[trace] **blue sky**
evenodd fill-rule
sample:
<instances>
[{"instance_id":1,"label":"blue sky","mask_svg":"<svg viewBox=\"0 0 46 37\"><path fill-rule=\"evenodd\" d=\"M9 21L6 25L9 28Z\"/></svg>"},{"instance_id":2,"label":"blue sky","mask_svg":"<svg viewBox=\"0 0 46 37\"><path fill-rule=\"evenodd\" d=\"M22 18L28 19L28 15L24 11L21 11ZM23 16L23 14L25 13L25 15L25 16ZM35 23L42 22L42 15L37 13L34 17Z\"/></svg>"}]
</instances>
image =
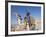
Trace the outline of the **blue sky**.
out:
<instances>
[{"instance_id":1,"label":"blue sky","mask_svg":"<svg viewBox=\"0 0 46 37\"><path fill-rule=\"evenodd\" d=\"M17 20L16 16L14 15L17 11L21 16L23 20L24 18L26 13L29 12L31 17L32 15L34 18L41 19L41 7L33 6L21 6L11 5L11 22L12 24L16 24ZM27 10L26 11L26 9L27 9Z\"/></svg>"}]
</instances>

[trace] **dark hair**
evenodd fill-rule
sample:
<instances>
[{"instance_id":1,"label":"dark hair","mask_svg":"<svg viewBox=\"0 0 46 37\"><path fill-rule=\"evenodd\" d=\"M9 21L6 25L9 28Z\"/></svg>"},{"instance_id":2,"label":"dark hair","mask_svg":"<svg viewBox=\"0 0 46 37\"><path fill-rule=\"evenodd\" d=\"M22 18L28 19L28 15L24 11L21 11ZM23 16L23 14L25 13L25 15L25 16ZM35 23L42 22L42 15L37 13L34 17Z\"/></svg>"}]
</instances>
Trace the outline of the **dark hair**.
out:
<instances>
[{"instance_id":1,"label":"dark hair","mask_svg":"<svg viewBox=\"0 0 46 37\"><path fill-rule=\"evenodd\" d=\"M27 15L28 16L31 14L28 12Z\"/></svg>"}]
</instances>

